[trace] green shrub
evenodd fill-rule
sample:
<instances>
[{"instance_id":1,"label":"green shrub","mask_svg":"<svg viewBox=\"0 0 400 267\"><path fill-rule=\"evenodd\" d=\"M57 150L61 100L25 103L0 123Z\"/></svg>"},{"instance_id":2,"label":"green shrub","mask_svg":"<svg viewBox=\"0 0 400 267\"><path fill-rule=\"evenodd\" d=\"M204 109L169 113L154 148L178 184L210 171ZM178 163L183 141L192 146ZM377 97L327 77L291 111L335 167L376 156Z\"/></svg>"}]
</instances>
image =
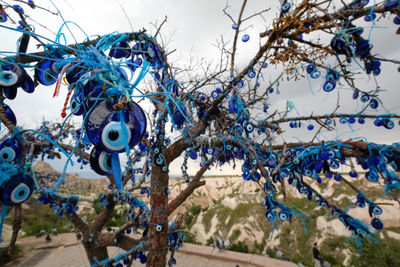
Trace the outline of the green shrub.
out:
<instances>
[{"instance_id":1,"label":"green shrub","mask_svg":"<svg viewBox=\"0 0 400 267\"><path fill-rule=\"evenodd\" d=\"M235 241L239 236L240 236L241 232L239 229L235 229L232 234L231 237L231 242Z\"/></svg>"},{"instance_id":2,"label":"green shrub","mask_svg":"<svg viewBox=\"0 0 400 267\"><path fill-rule=\"evenodd\" d=\"M379 244L375 244L374 242L362 241L362 254L358 256L355 252L350 261L350 266L369 267L385 267L400 266L400 257L398 256L398 252L400 249L400 245L398 241L388 238L384 240L379 240ZM355 242L352 242L353 247Z\"/></svg>"},{"instance_id":3,"label":"green shrub","mask_svg":"<svg viewBox=\"0 0 400 267\"><path fill-rule=\"evenodd\" d=\"M201 211L201 206L199 205L193 205L189 208L189 212L193 214L194 216L198 215Z\"/></svg>"},{"instance_id":4,"label":"green shrub","mask_svg":"<svg viewBox=\"0 0 400 267\"><path fill-rule=\"evenodd\" d=\"M17 244L14 249L14 251L12 255L8 255L8 247L1 248L0 251L0 266L2 266L7 263L16 259L21 251L21 249Z\"/></svg>"},{"instance_id":5,"label":"green shrub","mask_svg":"<svg viewBox=\"0 0 400 267\"><path fill-rule=\"evenodd\" d=\"M229 250L239 252L247 253L249 252L249 248L248 247L244 242L240 241L238 242L233 244L227 249Z\"/></svg>"},{"instance_id":6,"label":"green shrub","mask_svg":"<svg viewBox=\"0 0 400 267\"><path fill-rule=\"evenodd\" d=\"M214 241L213 237L209 237L211 238L208 238L206 242L206 246L209 246L214 243Z\"/></svg>"}]
</instances>

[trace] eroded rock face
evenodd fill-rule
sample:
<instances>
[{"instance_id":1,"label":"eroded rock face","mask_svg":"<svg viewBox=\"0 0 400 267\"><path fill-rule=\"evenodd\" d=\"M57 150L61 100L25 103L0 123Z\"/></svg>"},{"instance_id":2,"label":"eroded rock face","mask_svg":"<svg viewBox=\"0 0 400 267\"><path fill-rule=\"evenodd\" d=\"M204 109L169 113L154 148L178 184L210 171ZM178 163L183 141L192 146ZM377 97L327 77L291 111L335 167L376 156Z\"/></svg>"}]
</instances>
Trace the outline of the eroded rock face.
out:
<instances>
[{"instance_id":1,"label":"eroded rock face","mask_svg":"<svg viewBox=\"0 0 400 267\"><path fill-rule=\"evenodd\" d=\"M59 189L67 193L75 194L80 195L85 195L91 198L96 196L100 193L106 191L109 182L105 179L99 179L95 180L93 179L83 178L78 175L70 174L66 174L64 179L66 184L62 184ZM45 184L46 187L52 187L57 181L62 172L58 170L53 169L49 163L42 161L40 161L35 164L33 168L35 172L39 178L41 184Z\"/></svg>"}]
</instances>

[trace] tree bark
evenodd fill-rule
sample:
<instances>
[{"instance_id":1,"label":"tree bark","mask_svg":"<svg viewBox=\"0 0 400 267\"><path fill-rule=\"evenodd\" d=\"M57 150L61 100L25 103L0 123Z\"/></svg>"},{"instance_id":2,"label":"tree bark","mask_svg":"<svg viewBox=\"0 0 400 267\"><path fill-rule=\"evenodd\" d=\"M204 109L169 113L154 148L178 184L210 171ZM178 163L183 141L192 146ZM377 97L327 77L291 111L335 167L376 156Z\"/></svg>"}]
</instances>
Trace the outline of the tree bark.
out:
<instances>
[{"instance_id":1,"label":"tree bark","mask_svg":"<svg viewBox=\"0 0 400 267\"><path fill-rule=\"evenodd\" d=\"M96 259L99 263L100 262L107 259L108 257L107 247L93 247L93 245L88 245L84 243L84 245L86 252L88 258L91 265L96 263Z\"/></svg>"},{"instance_id":2,"label":"tree bark","mask_svg":"<svg viewBox=\"0 0 400 267\"><path fill-rule=\"evenodd\" d=\"M167 189L168 187L168 170L164 173L158 165L154 164L152 169L151 180L152 185L151 187L150 202L151 210L149 228L149 236L148 243L149 247L147 257L147 267L157 267L166 266L167 243L168 221L167 205L168 201ZM156 229L156 225L161 225L162 229L159 233Z\"/></svg>"}]
</instances>

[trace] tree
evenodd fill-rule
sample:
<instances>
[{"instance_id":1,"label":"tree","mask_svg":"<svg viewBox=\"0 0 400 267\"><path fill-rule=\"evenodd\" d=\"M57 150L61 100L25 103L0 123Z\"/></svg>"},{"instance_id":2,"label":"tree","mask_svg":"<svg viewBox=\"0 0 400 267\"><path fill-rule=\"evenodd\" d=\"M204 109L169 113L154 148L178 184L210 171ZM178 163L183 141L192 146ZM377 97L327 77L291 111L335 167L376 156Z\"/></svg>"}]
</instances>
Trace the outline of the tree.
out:
<instances>
[{"instance_id":1,"label":"tree","mask_svg":"<svg viewBox=\"0 0 400 267\"><path fill-rule=\"evenodd\" d=\"M12 252L20 225L21 210L20 203L29 197L35 186L39 193L39 201L50 206L61 216L66 216L83 234L82 241L91 264L104 265L123 260L127 263L137 258L151 266L165 266L167 250L171 251L169 264L174 263L173 254L185 236L179 229L181 218L169 223L168 216L178 207L199 187L206 183L201 178L211 166L240 163L244 180L257 183L265 194L263 205L266 210L265 219L277 227L279 222L305 217L297 210L286 203L287 186L292 186L304 196L331 210L344 224L356 239L374 239L373 231L368 226L351 216L310 185L312 181L323 182L332 177L337 181L348 185L357 195L356 206L369 208L373 228L380 230L383 226L379 217L383 210L349 180L358 177L359 168L366 170L365 177L371 183L383 181L385 195L398 201L396 194L400 181L395 172L400 169L399 147L397 143L380 145L362 140L341 140L324 136L323 131L341 130L335 121L345 124L364 123L366 119L374 119L374 124L383 131L393 128L397 114L387 112L380 97L381 90L363 90L359 85L361 76L374 77L380 75L382 64L400 64L396 61L378 56L372 47L366 31L361 27L363 19L374 26L381 17L389 16L399 25L399 0L371 4L367 1L282 1L278 14L259 36L259 48L244 64L237 63L238 44L251 38L245 31L255 18L275 13L268 8L245 16L247 0L243 0L238 15L230 15L228 5L223 11L233 25L233 40L229 43L222 38L218 43L220 58L217 64L207 63L200 66L201 73L192 66L183 68L168 62L169 53L159 40L161 29L166 20L156 27L154 36L145 31L104 35L67 46L33 33L29 20L21 6L3 4L0 10L3 22L8 18L12 23L11 12L21 19L18 29L2 25L3 29L20 31L22 36L16 55L1 58L2 73L1 80L2 90L1 101L15 98L19 87L29 93L39 84L55 88L54 94L69 88L62 115L68 120L70 116L82 116L82 127L77 130L70 124L44 123L38 131L18 128L12 110L5 104L0 105L0 119L9 131L0 152L3 163L2 188L10 188L10 193L20 185L26 185L19 198L13 197L2 189L3 211L10 205L15 208L14 232L10 247ZM45 153L52 157L60 155L56 148L66 155L68 167L72 153L90 163L95 172L107 176L111 183L110 190L100 197L104 206L90 226L76 214L77 196L61 196L56 191L63 179L63 175L50 189L34 183L34 176L29 165L33 156ZM287 101L284 110L270 110L272 90L284 82L283 76L288 80L323 79L322 93L332 97L340 85L351 88L354 100L366 104L355 112L344 113L340 111L340 98L334 111L308 115L289 116L290 112L296 109L292 101ZM168 199L169 167L178 157L183 157L182 171L188 182L187 187L174 199ZM126 221L115 233L102 232L118 202L127 207ZM304 142L281 142L279 138L287 128L298 128L308 122L307 128L313 135ZM268 82L263 74L268 65L280 66L282 73ZM200 168L192 179L187 176L188 160L201 159ZM152 112L147 117L134 97L145 99L153 105ZM127 252L108 260L107 246L119 246ZM139 189L150 194L150 207L131 193ZM27 53L29 39L35 39L43 51ZM343 177L337 170L341 166L348 166L350 178ZM34 63L34 82L26 71L28 63ZM125 170L121 170L120 157L125 153L128 159ZM137 84L148 82L147 91L139 91ZM142 187L146 177L150 177L150 187ZM140 233L140 238L129 235L131 229ZM33 1L19 1L34 7ZM66 86L61 86L64 76ZM282 193L284 200L278 198Z\"/></svg>"}]
</instances>

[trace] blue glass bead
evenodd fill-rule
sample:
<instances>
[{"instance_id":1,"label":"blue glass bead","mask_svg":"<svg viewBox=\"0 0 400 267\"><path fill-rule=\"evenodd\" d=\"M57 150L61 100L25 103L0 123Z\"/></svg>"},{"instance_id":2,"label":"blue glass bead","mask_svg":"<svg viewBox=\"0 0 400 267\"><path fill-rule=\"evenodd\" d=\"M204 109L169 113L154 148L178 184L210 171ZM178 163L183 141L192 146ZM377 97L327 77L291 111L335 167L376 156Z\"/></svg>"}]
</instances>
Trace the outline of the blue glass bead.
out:
<instances>
[{"instance_id":1,"label":"blue glass bead","mask_svg":"<svg viewBox=\"0 0 400 267\"><path fill-rule=\"evenodd\" d=\"M28 3L29 6L33 9L36 7L33 0L29 0Z\"/></svg>"},{"instance_id":2,"label":"blue glass bead","mask_svg":"<svg viewBox=\"0 0 400 267\"><path fill-rule=\"evenodd\" d=\"M6 14L1 13L0 16L0 23L2 23L6 22L8 18L7 18Z\"/></svg>"},{"instance_id":3,"label":"blue glass bead","mask_svg":"<svg viewBox=\"0 0 400 267\"><path fill-rule=\"evenodd\" d=\"M371 222L371 225L377 230L382 230L383 228L383 224L379 218L373 218Z\"/></svg>"},{"instance_id":4,"label":"blue glass bead","mask_svg":"<svg viewBox=\"0 0 400 267\"><path fill-rule=\"evenodd\" d=\"M364 17L364 20L368 22L374 20L375 20L376 16L376 14L374 13L370 14L372 13L368 14Z\"/></svg>"},{"instance_id":5,"label":"blue glass bead","mask_svg":"<svg viewBox=\"0 0 400 267\"><path fill-rule=\"evenodd\" d=\"M290 2L285 2L282 4L281 11L282 13L286 13L287 12L290 10L291 6Z\"/></svg>"},{"instance_id":6,"label":"blue glass bead","mask_svg":"<svg viewBox=\"0 0 400 267\"><path fill-rule=\"evenodd\" d=\"M329 92L333 90L336 86L336 82L333 80L327 80L323 85L323 89L325 92Z\"/></svg>"},{"instance_id":7,"label":"blue glass bead","mask_svg":"<svg viewBox=\"0 0 400 267\"><path fill-rule=\"evenodd\" d=\"M236 23L232 25L232 29L236 30L237 28L238 30L238 25Z\"/></svg>"},{"instance_id":8,"label":"blue glass bead","mask_svg":"<svg viewBox=\"0 0 400 267\"><path fill-rule=\"evenodd\" d=\"M359 90L357 89L356 88L353 92L352 98L355 99L357 99L359 95Z\"/></svg>"},{"instance_id":9,"label":"blue glass bead","mask_svg":"<svg viewBox=\"0 0 400 267\"><path fill-rule=\"evenodd\" d=\"M339 182L340 180L341 182L343 178L342 177L340 174L335 174L334 179L335 180Z\"/></svg>"},{"instance_id":10,"label":"blue glass bead","mask_svg":"<svg viewBox=\"0 0 400 267\"><path fill-rule=\"evenodd\" d=\"M374 171L370 171L366 172L365 176L368 181L372 182L376 182L380 179L379 178L378 174Z\"/></svg>"},{"instance_id":11,"label":"blue glass bead","mask_svg":"<svg viewBox=\"0 0 400 267\"><path fill-rule=\"evenodd\" d=\"M308 64L306 68L307 73L310 74L315 70L315 66L312 64Z\"/></svg>"},{"instance_id":12,"label":"blue glass bead","mask_svg":"<svg viewBox=\"0 0 400 267\"><path fill-rule=\"evenodd\" d=\"M245 34L244 36L243 34L242 41L245 42L249 41L250 37L248 34Z\"/></svg>"},{"instance_id":13,"label":"blue glass bead","mask_svg":"<svg viewBox=\"0 0 400 267\"><path fill-rule=\"evenodd\" d=\"M364 118L360 118L357 120L359 124L364 124L365 122Z\"/></svg>"},{"instance_id":14,"label":"blue glass bead","mask_svg":"<svg viewBox=\"0 0 400 267\"><path fill-rule=\"evenodd\" d=\"M384 119L383 122L383 126L387 129L393 129L394 127L394 122L389 119Z\"/></svg>"},{"instance_id":15,"label":"blue glass bead","mask_svg":"<svg viewBox=\"0 0 400 267\"><path fill-rule=\"evenodd\" d=\"M312 79L316 79L320 77L321 76L321 72L315 69L311 74L310 76Z\"/></svg>"},{"instance_id":16,"label":"blue glass bead","mask_svg":"<svg viewBox=\"0 0 400 267\"><path fill-rule=\"evenodd\" d=\"M249 78L254 78L256 76L256 72L252 69L250 69L247 74Z\"/></svg>"},{"instance_id":17,"label":"blue glass bead","mask_svg":"<svg viewBox=\"0 0 400 267\"><path fill-rule=\"evenodd\" d=\"M359 177L358 176L358 175L356 171L354 170L353 170L349 172L349 176L353 178Z\"/></svg>"},{"instance_id":18,"label":"blue glass bead","mask_svg":"<svg viewBox=\"0 0 400 267\"><path fill-rule=\"evenodd\" d=\"M370 96L367 94L363 94L361 97L361 102L365 103L366 102L370 99Z\"/></svg>"},{"instance_id":19,"label":"blue glass bead","mask_svg":"<svg viewBox=\"0 0 400 267\"><path fill-rule=\"evenodd\" d=\"M374 125L378 127L379 127L383 125L383 120L381 119L375 119L374 121Z\"/></svg>"},{"instance_id":20,"label":"blue glass bead","mask_svg":"<svg viewBox=\"0 0 400 267\"><path fill-rule=\"evenodd\" d=\"M18 5L14 5L12 6L13 8L17 13L24 14L24 11L22 7Z\"/></svg>"},{"instance_id":21,"label":"blue glass bead","mask_svg":"<svg viewBox=\"0 0 400 267\"><path fill-rule=\"evenodd\" d=\"M311 131L312 130L314 129L314 126L311 124L310 123L307 127L307 129Z\"/></svg>"},{"instance_id":22,"label":"blue glass bead","mask_svg":"<svg viewBox=\"0 0 400 267\"><path fill-rule=\"evenodd\" d=\"M128 265L130 262L129 257L128 259L127 257L123 259L123 264Z\"/></svg>"},{"instance_id":23,"label":"blue glass bead","mask_svg":"<svg viewBox=\"0 0 400 267\"><path fill-rule=\"evenodd\" d=\"M267 62L263 62L262 64L262 68L267 68L268 67L268 63ZM399 68L400 68L400 67L399 66Z\"/></svg>"},{"instance_id":24,"label":"blue glass bead","mask_svg":"<svg viewBox=\"0 0 400 267\"><path fill-rule=\"evenodd\" d=\"M342 125L343 124L347 123L347 119L345 117L341 117L339 121Z\"/></svg>"}]
</instances>

